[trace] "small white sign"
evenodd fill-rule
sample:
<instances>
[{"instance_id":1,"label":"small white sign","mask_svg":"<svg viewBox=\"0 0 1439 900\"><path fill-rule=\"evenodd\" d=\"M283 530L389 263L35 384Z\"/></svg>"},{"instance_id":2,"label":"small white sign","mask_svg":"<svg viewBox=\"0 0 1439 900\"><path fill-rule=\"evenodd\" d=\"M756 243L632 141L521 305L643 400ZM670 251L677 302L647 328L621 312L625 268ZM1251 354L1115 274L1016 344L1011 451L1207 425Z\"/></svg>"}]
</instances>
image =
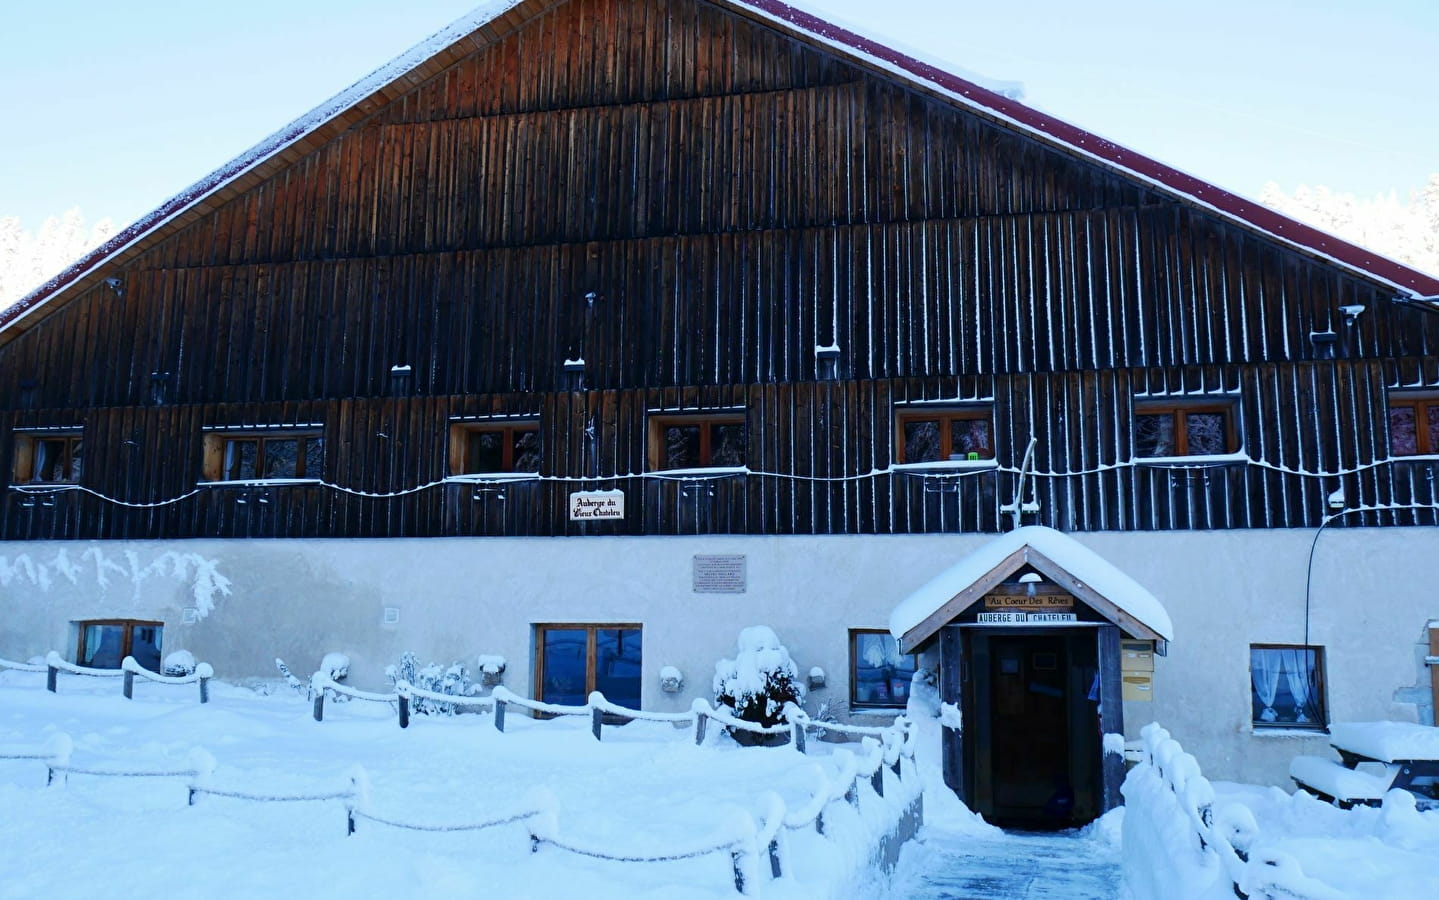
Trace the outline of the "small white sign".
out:
<instances>
[{"instance_id":1,"label":"small white sign","mask_svg":"<svg viewBox=\"0 0 1439 900\"><path fill-rule=\"evenodd\" d=\"M569 494L569 520L619 520L624 518L624 493L620 490L577 492Z\"/></svg>"}]
</instances>

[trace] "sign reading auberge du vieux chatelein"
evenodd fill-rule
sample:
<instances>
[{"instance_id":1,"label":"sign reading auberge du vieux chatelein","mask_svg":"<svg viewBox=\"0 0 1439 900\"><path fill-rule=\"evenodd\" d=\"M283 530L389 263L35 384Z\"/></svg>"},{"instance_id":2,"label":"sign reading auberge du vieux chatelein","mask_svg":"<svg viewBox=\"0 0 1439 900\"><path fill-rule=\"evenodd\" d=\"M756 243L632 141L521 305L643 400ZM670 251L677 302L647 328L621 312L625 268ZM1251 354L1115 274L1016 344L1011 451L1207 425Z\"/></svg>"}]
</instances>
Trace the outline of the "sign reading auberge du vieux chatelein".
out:
<instances>
[{"instance_id":1,"label":"sign reading auberge du vieux chatelein","mask_svg":"<svg viewBox=\"0 0 1439 900\"><path fill-rule=\"evenodd\" d=\"M569 520L624 519L624 493L620 490L573 492L569 497Z\"/></svg>"}]
</instances>

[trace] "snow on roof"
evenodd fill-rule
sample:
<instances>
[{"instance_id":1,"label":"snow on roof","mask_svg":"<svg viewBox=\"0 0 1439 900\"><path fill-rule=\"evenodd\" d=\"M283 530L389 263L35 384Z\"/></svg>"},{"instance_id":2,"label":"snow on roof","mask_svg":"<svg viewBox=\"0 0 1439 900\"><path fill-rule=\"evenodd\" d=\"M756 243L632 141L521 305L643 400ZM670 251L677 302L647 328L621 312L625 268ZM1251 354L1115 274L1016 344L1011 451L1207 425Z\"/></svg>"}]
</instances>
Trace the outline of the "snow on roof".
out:
<instances>
[{"instance_id":1,"label":"snow on roof","mask_svg":"<svg viewBox=\"0 0 1439 900\"><path fill-rule=\"evenodd\" d=\"M1439 295L1439 279L1335 237L1021 103L1017 83L990 81L879 42L781 0L710 0L762 20L940 94L1042 140L1063 145L1070 150L1265 233L1277 239L1412 296ZM544 10L555 4L521 0L490 0L289 124L175 196L0 313L0 334L120 254L271 158L305 140L320 127L362 103L368 97L407 78L420 83L413 73L432 57L505 16L521 4Z\"/></svg>"},{"instance_id":2,"label":"snow on roof","mask_svg":"<svg viewBox=\"0 0 1439 900\"><path fill-rule=\"evenodd\" d=\"M1027 546L1039 552L1166 640L1173 640L1173 626L1166 609L1154 595L1112 564L1068 535L1044 526L1025 526L998 537L938 575L899 604L891 614L889 625L892 634L899 640L942 608L960 593L988 574L1013 553Z\"/></svg>"},{"instance_id":3,"label":"snow on roof","mask_svg":"<svg viewBox=\"0 0 1439 900\"><path fill-rule=\"evenodd\" d=\"M1335 724L1330 725L1330 743L1335 747L1385 762L1400 760L1439 760L1439 727L1388 721Z\"/></svg>"}]
</instances>

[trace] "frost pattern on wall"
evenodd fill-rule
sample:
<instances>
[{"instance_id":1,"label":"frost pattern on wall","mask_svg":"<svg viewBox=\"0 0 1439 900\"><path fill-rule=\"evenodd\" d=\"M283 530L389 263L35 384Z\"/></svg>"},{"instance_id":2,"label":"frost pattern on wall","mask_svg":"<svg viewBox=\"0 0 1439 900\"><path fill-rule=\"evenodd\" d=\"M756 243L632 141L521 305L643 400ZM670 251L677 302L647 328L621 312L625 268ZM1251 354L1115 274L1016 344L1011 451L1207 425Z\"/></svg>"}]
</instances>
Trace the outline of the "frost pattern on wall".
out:
<instances>
[{"instance_id":1,"label":"frost pattern on wall","mask_svg":"<svg viewBox=\"0 0 1439 900\"><path fill-rule=\"evenodd\" d=\"M76 586L92 581L102 590L108 590L112 584L128 582L132 585L134 601L140 601L143 583L150 578L169 578L189 583L197 617L201 619L214 610L217 598L231 595L231 581L219 571L219 562L193 553L163 552L148 564L142 566L138 552L126 551L112 557L99 547L91 547L74 559L67 549L61 549L48 562L35 560L28 553L11 558L0 556L0 587L29 584L47 592L64 583Z\"/></svg>"}]
</instances>

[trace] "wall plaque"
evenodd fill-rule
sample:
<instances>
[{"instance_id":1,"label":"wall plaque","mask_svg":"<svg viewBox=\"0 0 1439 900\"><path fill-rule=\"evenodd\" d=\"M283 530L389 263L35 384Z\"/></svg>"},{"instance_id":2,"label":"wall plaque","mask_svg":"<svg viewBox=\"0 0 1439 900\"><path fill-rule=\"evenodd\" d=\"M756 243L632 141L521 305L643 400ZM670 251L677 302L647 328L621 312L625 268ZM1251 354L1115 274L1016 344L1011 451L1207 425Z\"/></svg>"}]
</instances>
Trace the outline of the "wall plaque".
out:
<instances>
[{"instance_id":1,"label":"wall plaque","mask_svg":"<svg viewBox=\"0 0 1439 900\"><path fill-rule=\"evenodd\" d=\"M569 520L615 520L624 518L624 493L620 490L576 492L569 495Z\"/></svg>"},{"instance_id":2,"label":"wall plaque","mask_svg":"<svg viewBox=\"0 0 1439 900\"><path fill-rule=\"evenodd\" d=\"M746 556L741 554L733 555L694 555L693 560L693 593L745 593L747 584L746 567Z\"/></svg>"}]
</instances>

